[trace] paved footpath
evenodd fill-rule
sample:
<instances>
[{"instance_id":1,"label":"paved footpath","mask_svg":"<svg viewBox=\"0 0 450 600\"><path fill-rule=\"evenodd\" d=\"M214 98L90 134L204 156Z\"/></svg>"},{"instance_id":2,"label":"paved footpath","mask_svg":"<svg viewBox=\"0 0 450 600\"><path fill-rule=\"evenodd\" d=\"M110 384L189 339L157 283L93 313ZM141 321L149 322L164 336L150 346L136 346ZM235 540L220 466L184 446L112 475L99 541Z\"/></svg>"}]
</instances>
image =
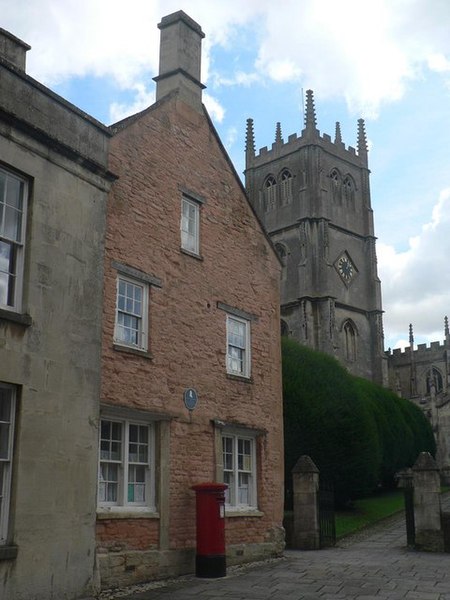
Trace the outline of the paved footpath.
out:
<instances>
[{"instance_id":1,"label":"paved footpath","mask_svg":"<svg viewBox=\"0 0 450 600\"><path fill-rule=\"evenodd\" d=\"M136 586L132 594L129 589L113 596L101 595L106 600L109 596L123 600L327 600L335 599L356 600L450 600L450 554L425 553L407 549L404 518L403 514L391 518L372 528L341 541L337 547L318 551L287 551L284 558L260 563L256 566L229 570L227 577L219 579L198 579L194 577L181 578L171 583ZM444 503L446 510L450 510L450 494L447 494Z\"/></svg>"}]
</instances>

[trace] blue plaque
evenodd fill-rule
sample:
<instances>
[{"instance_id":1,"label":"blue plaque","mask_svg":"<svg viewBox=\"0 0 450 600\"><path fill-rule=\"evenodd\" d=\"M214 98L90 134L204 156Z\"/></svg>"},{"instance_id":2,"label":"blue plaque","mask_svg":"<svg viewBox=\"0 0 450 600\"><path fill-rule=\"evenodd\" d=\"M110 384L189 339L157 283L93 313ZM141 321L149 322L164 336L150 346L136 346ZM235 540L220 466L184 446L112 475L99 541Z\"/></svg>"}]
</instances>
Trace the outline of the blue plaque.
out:
<instances>
[{"instance_id":1,"label":"blue plaque","mask_svg":"<svg viewBox=\"0 0 450 600\"><path fill-rule=\"evenodd\" d=\"M185 405L188 410L192 410L196 407L198 400L198 396L196 390L192 388L187 388L184 392L184 401Z\"/></svg>"}]
</instances>

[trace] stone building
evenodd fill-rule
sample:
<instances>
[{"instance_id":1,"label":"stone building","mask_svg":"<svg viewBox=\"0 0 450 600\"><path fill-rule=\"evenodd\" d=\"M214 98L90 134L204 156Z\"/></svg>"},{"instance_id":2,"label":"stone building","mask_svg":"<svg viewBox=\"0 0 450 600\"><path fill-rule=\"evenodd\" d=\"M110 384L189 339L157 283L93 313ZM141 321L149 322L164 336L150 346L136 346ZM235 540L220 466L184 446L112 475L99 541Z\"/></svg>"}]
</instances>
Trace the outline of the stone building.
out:
<instances>
[{"instance_id":1,"label":"stone building","mask_svg":"<svg viewBox=\"0 0 450 600\"><path fill-rule=\"evenodd\" d=\"M432 342L429 346L420 343L414 350L414 336L412 324L409 330L409 338L410 346L404 349L394 349L387 352L389 376L389 387L401 397L409 399L420 406L431 422L436 439L437 447L436 461L439 467L446 470L450 476L450 335L448 317L444 319L444 342Z\"/></svg>"},{"instance_id":2,"label":"stone building","mask_svg":"<svg viewBox=\"0 0 450 600\"><path fill-rule=\"evenodd\" d=\"M111 126L110 169L118 175L109 199L106 235L100 444L97 522L98 561L102 586L120 585L193 571L196 544L194 484L211 481L227 483L225 524L228 565L279 554L283 548L283 460L279 288L281 263L246 197L245 191L202 103L200 68L202 29L182 11L164 17L159 25L161 32L160 72L157 78L156 103L142 112Z\"/></svg>"},{"instance_id":3,"label":"stone building","mask_svg":"<svg viewBox=\"0 0 450 600\"><path fill-rule=\"evenodd\" d=\"M281 289L281 312L283 333L312 348L334 355L354 374L382 384L387 384L387 368L384 353L380 281L377 274L377 264L369 182L368 155L364 123L362 119L358 122L357 150L342 143L340 126L337 122L334 141L317 129L313 94L309 90L306 95L305 127L300 136L293 134L284 142L279 122L276 128L275 140L270 149L264 147L256 154L252 119L247 122L245 185L250 199L283 261Z\"/></svg>"},{"instance_id":4,"label":"stone building","mask_svg":"<svg viewBox=\"0 0 450 600\"><path fill-rule=\"evenodd\" d=\"M86 115L27 75L25 69L26 53L30 46L0 28L0 583L0 597L5 600L40 600L72 598L92 592L95 554L97 423L100 376L103 252L106 200L112 177L107 168L107 155L110 133L107 128Z\"/></svg>"}]
</instances>

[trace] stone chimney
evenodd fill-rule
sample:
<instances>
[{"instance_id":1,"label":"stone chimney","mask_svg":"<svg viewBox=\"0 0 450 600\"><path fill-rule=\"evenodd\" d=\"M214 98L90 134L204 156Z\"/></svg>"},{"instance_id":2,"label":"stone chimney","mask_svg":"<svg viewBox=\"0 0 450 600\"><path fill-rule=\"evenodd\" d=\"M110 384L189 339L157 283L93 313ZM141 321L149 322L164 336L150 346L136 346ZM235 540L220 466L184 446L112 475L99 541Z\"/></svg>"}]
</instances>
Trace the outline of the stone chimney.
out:
<instances>
[{"instance_id":1,"label":"stone chimney","mask_svg":"<svg viewBox=\"0 0 450 600\"><path fill-rule=\"evenodd\" d=\"M26 52L32 48L27 44L4 29L0 28L0 58L4 59L11 63L15 67L20 70L25 71L26 67Z\"/></svg>"},{"instance_id":2,"label":"stone chimney","mask_svg":"<svg viewBox=\"0 0 450 600\"><path fill-rule=\"evenodd\" d=\"M201 57L201 41L204 35L200 26L184 12L180 10L162 18L158 26L161 31L159 75L153 79L157 82L156 93L156 100L159 100L168 94L176 90L182 99L197 110L201 111L202 101L202 91L205 87L200 81Z\"/></svg>"}]
</instances>

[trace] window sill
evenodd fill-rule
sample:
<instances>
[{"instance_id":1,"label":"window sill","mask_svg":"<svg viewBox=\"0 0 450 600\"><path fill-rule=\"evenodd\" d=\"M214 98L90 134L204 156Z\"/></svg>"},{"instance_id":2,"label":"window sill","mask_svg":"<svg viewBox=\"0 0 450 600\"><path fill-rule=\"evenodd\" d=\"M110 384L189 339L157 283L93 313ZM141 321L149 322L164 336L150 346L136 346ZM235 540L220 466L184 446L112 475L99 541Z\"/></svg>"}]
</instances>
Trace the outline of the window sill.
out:
<instances>
[{"instance_id":1,"label":"window sill","mask_svg":"<svg viewBox=\"0 0 450 600\"><path fill-rule=\"evenodd\" d=\"M97 509L97 520L122 519L159 519L159 513L148 508L142 508L142 507L134 509L126 507L101 507Z\"/></svg>"},{"instance_id":2,"label":"window sill","mask_svg":"<svg viewBox=\"0 0 450 600\"><path fill-rule=\"evenodd\" d=\"M116 351L134 355L137 356L150 360L152 360L153 357L151 353L145 350L141 350L137 348L130 347L114 343L112 348Z\"/></svg>"},{"instance_id":3,"label":"window sill","mask_svg":"<svg viewBox=\"0 0 450 600\"><path fill-rule=\"evenodd\" d=\"M226 377L229 379L237 381L240 381L244 383L248 383L253 384L253 379L250 377L228 373L227 372Z\"/></svg>"},{"instance_id":4,"label":"window sill","mask_svg":"<svg viewBox=\"0 0 450 600\"><path fill-rule=\"evenodd\" d=\"M204 260L202 256L201 255L185 249L184 248L180 248L181 253L196 259L200 261L202 261Z\"/></svg>"},{"instance_id":5,"label":"window sill","mask_svg":"<svg viewBox=\"0 0 450 600\"><path fill-rule=\"evenodd\" d=\"M19 313L9 310L0 308L0 320L4 320L13 322L23 326L28 327L32 325L32 320L31 316L27 314Z\"/></svg>"},{"instance_id":6,"label":"window sill","mask_svg":"<svg viewBox=\"0 0 450 600\"><path fill-rule=\"evenodd\" d=\"M250 508L242 509L229 509L225 508L225 517L235 518L236 517L263 517L265 514L257 509Z\"/></svg>"},{"instance_id":7,"label":"window sill","mask_svg":"<svg viewBox=\"0 0 450 600\"><path fill-rule=\"evenodd\" d=\"M18 551L18 547L16 546L11 545L9 546L0 546L0 560L9 560L14 559L17 557Z\"/></svg>"}]
</instances>

